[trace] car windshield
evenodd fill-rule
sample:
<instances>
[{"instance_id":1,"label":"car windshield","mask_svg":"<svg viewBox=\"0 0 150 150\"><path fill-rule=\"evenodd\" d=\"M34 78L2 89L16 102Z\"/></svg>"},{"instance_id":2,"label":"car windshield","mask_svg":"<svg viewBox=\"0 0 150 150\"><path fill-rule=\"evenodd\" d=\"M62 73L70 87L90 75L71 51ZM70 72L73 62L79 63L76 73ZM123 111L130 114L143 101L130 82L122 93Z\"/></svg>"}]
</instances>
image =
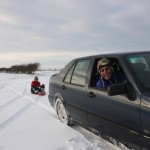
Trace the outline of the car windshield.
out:
<instances>
[{"instance_id":1,"label":"car windshield","mask_svg":"<svg viewBox=\"0 0 150 150\"><path fill-rule=\"evenodd\" d=\"M149 89L150 91L150 53L141 53L137 54L129 55L128 54L127 59L138 78L141 82L144 87Z\"/></svg>"}]
</instances>

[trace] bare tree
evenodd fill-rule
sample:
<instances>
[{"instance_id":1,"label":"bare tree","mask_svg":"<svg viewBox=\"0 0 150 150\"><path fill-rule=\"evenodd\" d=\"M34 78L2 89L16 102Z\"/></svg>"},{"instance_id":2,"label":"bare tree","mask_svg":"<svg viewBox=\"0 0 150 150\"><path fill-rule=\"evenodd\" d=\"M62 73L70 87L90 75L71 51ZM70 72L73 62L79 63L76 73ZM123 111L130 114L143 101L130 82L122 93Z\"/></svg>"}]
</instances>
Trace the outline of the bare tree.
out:
<instances>
[{"instance_id":1,"label":"bare tree","mask_svg":"<svg viewBox=\"0 0 150 150\"><path fill-rule=\"evenodd\" d=\"M23 73L32 74L39 69L40 65L40 63L39 63L35 62L37 63L24 64L20 65L16 65L12 66L9 68L3 68L5 67L1 68L0 67L0 72L13 73Z\"/></svg>"}]
</instances>

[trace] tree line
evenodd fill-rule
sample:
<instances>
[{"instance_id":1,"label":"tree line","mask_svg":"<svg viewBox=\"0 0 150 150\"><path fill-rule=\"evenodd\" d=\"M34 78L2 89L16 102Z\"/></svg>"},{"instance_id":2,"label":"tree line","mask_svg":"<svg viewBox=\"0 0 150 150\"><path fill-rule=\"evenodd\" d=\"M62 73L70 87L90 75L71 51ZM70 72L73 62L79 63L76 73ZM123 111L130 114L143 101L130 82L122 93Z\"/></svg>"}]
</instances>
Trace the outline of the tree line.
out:
<instances>
[{"instance_id":1,"label":"tree line","mask_svg":"<svg viewBox=\"0 0 150 150\"><path fill-rule=\"evenodd\" d=\"M32 74L39 69L40 65L40 63L32 63L28 64L16 65L9 67L11 68L4 68L6 67L0 68L0 72L11 73L21 73L28 74Z\"/></svg>"}]
</instances>

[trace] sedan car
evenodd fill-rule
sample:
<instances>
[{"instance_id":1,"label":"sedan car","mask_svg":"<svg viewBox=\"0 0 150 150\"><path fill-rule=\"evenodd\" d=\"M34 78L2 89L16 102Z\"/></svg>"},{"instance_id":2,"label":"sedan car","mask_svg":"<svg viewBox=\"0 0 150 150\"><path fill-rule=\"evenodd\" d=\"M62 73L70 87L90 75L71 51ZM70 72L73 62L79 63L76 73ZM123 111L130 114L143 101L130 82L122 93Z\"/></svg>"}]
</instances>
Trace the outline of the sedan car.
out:
<instances>
[{"instance_id":1,"label":"sedan car","mask_svg":"<svg viewBox=\"0 0 150 150\"><path fill-rule=\"evenodd\" d=\"M50 78L49 87L49 93L48 97L51 105L53 106L56 111L59 120L64 123L68 125L78 124L84 127L94 133L108 139L110 142L110 139L116 139L117 141L122 143L126 146L133 149L150 149L150 52L131 52L129 53L115 53L91 56L79 58L73 60L64 67L59 73L54 75ZM98 66L102 59L109 60L113 73L118 73L123 75L125 80L121 82L117 82L117 78L114 77L115 82L105 81L108 79L103 79L102 72L103 71L109 72L105 66L105 70L99 70ZM103 82L109 82L107 89L105 86L101 88L98 85L99 80L104 84Z\"/></svg>"}]
</instances>

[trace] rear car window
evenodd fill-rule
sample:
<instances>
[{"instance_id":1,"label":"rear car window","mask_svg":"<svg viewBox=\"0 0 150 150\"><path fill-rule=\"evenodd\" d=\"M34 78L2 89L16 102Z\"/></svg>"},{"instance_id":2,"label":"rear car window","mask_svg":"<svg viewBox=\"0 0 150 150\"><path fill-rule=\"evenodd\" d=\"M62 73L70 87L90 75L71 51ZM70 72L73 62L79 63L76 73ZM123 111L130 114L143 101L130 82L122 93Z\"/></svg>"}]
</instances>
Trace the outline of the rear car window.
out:
<instances>
[{"instance_id":1,"label":"rear car window","mask_svg":"<svg viewBox=\"0 0 150 150\"><path fill-rule=\"evenodd\" d=\"M74 84L84 86L85 84L86 76L87 72L90 62L90 60L82 60L78 61L76 65L71 79L71 83Z\"/></svg>"}]
</instances>

